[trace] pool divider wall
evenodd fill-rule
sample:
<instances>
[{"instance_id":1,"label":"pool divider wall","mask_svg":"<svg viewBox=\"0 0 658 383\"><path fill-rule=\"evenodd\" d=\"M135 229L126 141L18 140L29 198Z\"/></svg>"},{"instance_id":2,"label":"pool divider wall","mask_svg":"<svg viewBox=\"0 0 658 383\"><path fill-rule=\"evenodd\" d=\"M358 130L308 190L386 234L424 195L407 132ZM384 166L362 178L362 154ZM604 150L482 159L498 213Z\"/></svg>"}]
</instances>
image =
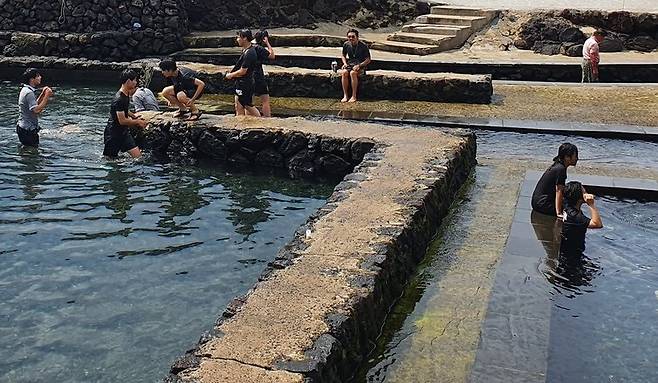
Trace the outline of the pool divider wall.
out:
<instances>
[{"instance_id":1,"label":"pool divider wall","mask_svg":"<svg viewBox=\"0 0 658 383\"><path fill-rule=\"evenodd\" d=\"M349 158L355 166L331 173L325 165L314 166L314 171L296 174L287 156L284 161L292 175L309 176L344 176L325 205L297 230L292 241L282 248L260 277L259 281L247 294L231 301L212 330L201 337L197 346L175 362L165 382L343 382L349 380L368 355L390 308L420 261L459 189L475 165L475 135L465 130L442 131L329 121L311 121L300 119L240 119L233 117L206 117L197 123L184 123L158 114L148 116L150 123L142 138L150 149L181 159L202 153L211 157L229 161L257 142L260 149L253 158L263 151L275 147L280 154L294 136L300 142L298 150L317 155L307 163L318 164L317 159L330 154L346 161L349 146ZM281 166L282 162L267 163L255 160L249 163L256 166ZM203 138L219 141L201 150ZM216 156L208 150L213 147L218 148Z\"/></svg>"}]
</instances>

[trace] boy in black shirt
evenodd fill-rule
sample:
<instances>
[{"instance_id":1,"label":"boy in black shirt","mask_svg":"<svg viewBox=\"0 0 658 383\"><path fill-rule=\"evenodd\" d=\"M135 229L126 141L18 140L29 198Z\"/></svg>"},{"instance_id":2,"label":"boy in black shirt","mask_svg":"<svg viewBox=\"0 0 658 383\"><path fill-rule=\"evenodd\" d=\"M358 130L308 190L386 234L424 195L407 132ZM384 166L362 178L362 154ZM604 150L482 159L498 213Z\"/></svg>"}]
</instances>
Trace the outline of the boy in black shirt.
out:
<instances>
[{"instance_id":1,"label":"boy in black shirt","mask_svg":"<svg viewBox=\"0 0 658 383\"><path fill-rule=\"evenodd\" d=\"M585 236L587 229L596 229L604 227L598 210L595 205L594 196L586 193L581 183L573 181L566 184L564 188L564 212L562 229L560 250L561 254L572 255L579 255L583 253L585 249ZM592 214L591 219L585 216L580 208L583 203L587 203Z\"/></svg>"},{"instance_id":2,"label":"boy in black shirt","mask_svg":"<svg viewBox=\"0 0 658 383\"><path fill-rule=\"evenodd\" d=\"M103 155L110 158L116 158L119 152L127 152L134 158L140 157L141 153L132 136L129 130L132 125L140 128L146 128L147 122L136 115L129 111L130 101L130 97L136 89L138 81L138 74L134 71L129 69L123 71L121 75L121 87L113 99L110 110L110 116L104 132L104 148Z\"/></svg>"},{"instance_id":3,"label":"boy in black shirt","mask_svg":"<svg viewBox=\"0 0 658 383\"><path fill-rule=\"evenodd\" d=\"M371 58L368 46L359 40L359 32L355 29L350 29L347 34L348 41L344 44L341 58L343 63L342 70L341 79L344 96L341 102L356 102L359 79L359 75L365 72L366 66L371 62ZM351 81L352 94L350 99L349 94L350 83Z\"/></svg>"},{"instance_id":4,"label":"boy in black shirt","mask_svg":"<svg viewBox=\"0 0 658 383\"><path fill-rule=\"evenodd\" d=\"M254 73L258 65L258 56L255 49L252 45L253 36L250 30L245 29L237 32L236 40L238 44L243 50L242 54L231 72L226 75L227 80L237 79L235 91L235 101L236 115L250 115L260 117L260 113L257 108L253 106L253 97L255 89Z\"/></svg>"},{"instance_id":5,"label":"boy in black shirt","mask_svg":"<svg viewBox=\"0 0 658 383\"><path fill-rule=\"evenodd\" d=\"M253 46L256 51L258 59L258 64L254 73L255 92L254 92L255 96L260 97L262 105L262 117L271 117L271 110L269 92L269 88L264 73L263 64L270 60L274 60L276 56L270 42L266 31L258 31L255 36L256 42Z\"/></svg>"},{"instance_id":6,"label":"boy in black shirt","mask_svg":"<svg viewBox=\"0 0 658 383\"><path fill-rule=\"evenodd\" d=\"M195 101L201 97L206 83L196 78L196 73L190 69L182 67L178 68L176 62L170 59L160 61L159 66L163 75L170 85L164 88L162 92L163 96L167 99L170 105L176 105L179 109L174 115L174 117L183 117L187 112L188 107L191 112L191 116L186 120L191 121L198 120L202 114L196 106Z\"/></svg>"}]
</instances>

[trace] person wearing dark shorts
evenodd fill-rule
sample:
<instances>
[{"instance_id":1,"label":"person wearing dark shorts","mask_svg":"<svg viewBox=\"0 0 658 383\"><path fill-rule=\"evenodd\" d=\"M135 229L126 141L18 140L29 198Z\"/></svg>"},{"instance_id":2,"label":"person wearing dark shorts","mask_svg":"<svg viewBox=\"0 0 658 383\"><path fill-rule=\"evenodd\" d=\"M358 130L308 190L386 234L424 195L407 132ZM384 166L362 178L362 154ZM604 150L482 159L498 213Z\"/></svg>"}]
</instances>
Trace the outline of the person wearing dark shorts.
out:
<instances>
[{"instance_id":1,"label":"person wearing dark shorts","mask_svg":"<svg viewBox=\"0 0 658 383\"><path fill-rule=\"evenodd\" d=\"M269 37L266 31L258 31L255 36L256 44L253 45L258 59L258 64L254 73L254 78L255 88L254 94L261 99L262 107L262 117L271 117L271 109L268 84L264 74L263 64L275 59L275 53L269 41Z\"/></svg>"},{"instance_id":2,"label":"person wearing dark shorts","mask_svg":"<svg viewBox=\"0 0 658 383\"><path fill-rule=\"evenodd\" d=\"M186 120L191 121L198 120L202 113L195 105L195 101L200 98L205 87L205 83L197 78L195 73L192 69L177 66L176 62L170 59L160 61L159 66L162 72L169 85L163 89L162 93L170 105L178 107L178 111L174 113L174 117L184 117L187 113L189 107L190 117Z\"/></svg>"},{"instance_id":3,"label":"person wearing dark shorts","mask_svg":"<svg viewBox=\"0 0 658 383\"><path fill-rule=\"evenodd\" d=\"M141 157L141 152L130 132L130 127L136 127L143 128L147 125L146 121L129 111L130 103L130 97L136 89L138 80L138 76L136 72L132 70L124 70L121 75L121 87L115 95L110 108L110 115L104 133L104 146L103 155L109 158L116 158L120 152L127 152L134 158Z\"/></svg>"},{"instance_id":4,"label":"person wearing dark shorts","mask_svg":"<svg viewBox=\"0 0 658 383\"><path fill-rule=\"evenodd\" d=\"M563 191L567 176L567 167L576 165L578 160L578 150L575 145L568 143L564 143L559 147L558 154L553 160L554 162L544 173L538 182L533 193L531 203L533 210L545 214L555 216L561 216L563 211Z\"/></svg>"},{"instance_id":5,"label":"person wearing dark shorts","mask_svg":"<svg viewBox=\"0 0 658 383\"><path fill-rule=\"evenodd\" d=\"M16 128L16 132L21 143L25 146L38 147L39 143L39 137L38 133L40 129L38 123L38 115L44 111L53 93L49 87L44 87L38 98L36 95L36 89L41 83L41 75L35 68L29 68L23 74L23 86L19 94L18 102L19 110L19 115Z\"/></svg>"},{"instance_id":6,"label":"person wearing dark shorts","mask_svg":"<svg viewBox=\"0 0 658 383\"><path fill-rule=\"evenodd\" d=\"M348 40L343 46L341 58L343 63L341 76L341 80L344 96L341 102L356 102L360 75L365 73L366 66L371 62L371 57L369 49L366 44L359 40L359 32L355 29L350 29L347 33ZM352 90L350 98L349 94L350 85Z\"/></svg>"},{"instance_id":7,"label":"person wearing dark shorts","mask_svg":"<svg viewBox=\"0 0 658 383\"><path fill-rule=\"evenodd\" d=\"M227 80L236 80L235 93L235 103L236 115L248 115L260 117L260 113L257 108L253 106L253 98L255 90L254 73L258 65L258 57L255 49L252 45L253 36L250 30L245 29L237 32L236 40L238 44L243 50L241 55L238 61L231 71L231 72L225 75Z\"/></svg>"}]
</instances>

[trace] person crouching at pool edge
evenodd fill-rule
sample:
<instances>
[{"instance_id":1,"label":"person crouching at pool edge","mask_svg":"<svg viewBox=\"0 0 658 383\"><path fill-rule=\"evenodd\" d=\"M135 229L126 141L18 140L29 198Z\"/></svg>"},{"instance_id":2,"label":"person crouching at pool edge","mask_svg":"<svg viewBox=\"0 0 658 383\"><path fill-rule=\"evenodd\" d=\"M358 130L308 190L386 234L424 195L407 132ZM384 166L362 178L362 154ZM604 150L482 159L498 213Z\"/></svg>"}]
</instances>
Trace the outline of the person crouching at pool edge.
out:
<instances>
[{"instance_id":1,"label":"person crouching at pool edge","mask_svg":"<svg viewBox=\"0 0 658 383\"><path fill-rule=\"evenodd\" d=\"M143 119L139 118L139 116L129 111L130 103L130 97L136 89L138 82L138 74L133 70L128 69L123 71L120 78L121 86L119 90L115 95L110 108L110 114L107 125L104 132L104 148L103 155L109 158L116 158L120 152L127 152L134 158L141 157L141 152L130 132L131 127L145 128L148 122Z\"/></svg>"},{"instance_id":2,"label":"person crouching at pool edge","mask_svg":"<svg viewBox=\"0 0 658 383\"><path fill-rule=\"evenodd\" d=\"M556 216L561 216L563 209L563 190L567 177L567 168L570 166L576 166L578 159L578 150L575 145L568 143L563 143L558 150L558 155L553 159L553 163L544 173L538 182L533 192L531 204L533 210L547 215Z\"/></svg>"},{"instance_id":3,"label":"person crouching at pool edge","mask_svg":"<svg viewBox=\"0 0 658 383\"><path fill-rule=\"evenodd\" d=\"M598 209L595 205L594 195L587 193L580 182L573 181L566 184L564 188L564 212L561 236L560 253L569 255L570 254L579 255L583 253L585 249L585 237L587 229L598 229L604 227ZM583 214L581 207L584 202L589 206L592 217L589 218Z\"/></svg>"},{"instance_id":4,"label":"person crouching at pool edge","mask_svg":"<svg viewBox=\"0 0 658 383\"><path fill-rule=\"evenodd\" d=\"M162 94L167 100L170 105L178 107L178 111L174 113L174 117L179 118L184 117L187 113L189 107L190 115L186 121L196 121L201 117L202 113L195 105L195 101L200 98L205 87L205 83L197 78L195 72L188 68L178 67L175 61L170 59L165 59L158 64L163 76L170 85L163 89Z\"/></svg>"}]
</instances>

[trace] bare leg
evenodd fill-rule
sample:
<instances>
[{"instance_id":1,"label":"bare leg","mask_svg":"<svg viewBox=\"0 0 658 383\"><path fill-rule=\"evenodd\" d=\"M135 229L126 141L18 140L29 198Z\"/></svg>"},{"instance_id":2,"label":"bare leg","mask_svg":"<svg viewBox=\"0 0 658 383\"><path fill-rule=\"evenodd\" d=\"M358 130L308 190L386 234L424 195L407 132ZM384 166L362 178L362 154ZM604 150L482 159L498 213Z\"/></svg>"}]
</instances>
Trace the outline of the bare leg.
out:
<instances>
[{"instance_id":1,"label":"bare leg","mask_svg":"<svg viewBox=\"0 0 658 383\"><path fill-rule=\"evenodd\" d=\"M168 101L171 106L175 106L179 108L179 111L186 111L186 109L185 105L181 104L174 93L174 87L172 86L168 86L163 89L162 94Z\"/></svg>"},{"instance_id":2,"label":"bare leg","mask_svg":"<svg viewBox=\"0 0 658 383\"><path fill-rule=\"evenodd\" d=\"M190 100L190 99L185 93L185 92L180 91L176 96L179 103L185 107ZM196 113L198 112L198 108L196 107L194 103L192 103L189 107L192 113Z\"/></svg>"},{"instance_id":3,"label":"bare leg","mask_svg":"<svg viewBox=\"0 0 658 383\"><path fill-rule=\"evenodd\" d=\"M129 150L128 151L129 155L133 158L139 158L141 155L141 149L140 151L139 147L135 147Z\"/></svg>"},{"instance_id":4,"label":"bare leg","mask_svg":"<svg viewBox=\"0 0 658 383\"><path fill-rule=\"evenodd\" d=\"M236 116L243 116L245 115L245 111L244 107L240 104L238 96L235 96L235 104Z\"/></svg>"},{"instance_id":5,"label":"bare leg","mask_svg":"<svg viewBox=\"0 0 658 383\"><path fill-rule=\"evenodd\" d=\"M344 96L341 102L347 102L349 97L349 94L348 96L350 82L349 79L350 75L350 71L348 70L344 70L341 74L341 80Z\"/></svg>"},{"instance_id":6,"label":"bare leg","mask_svg":"<svg viewBox=\"0 0 658 383\"><path fill-rule=\"evenodd\" d=\"M265 94L260 96L262 104L262 116L265 117L271 117L271 113L270 96L267 94Z\"/></svg>"},{"instance_id":7,"label":"bare leg","mask_svg":"<svg viewBox=\"0 0 658 383\"><path fill-rule=\"evenodd\" d=\"M252 106L248 106L244 107L245 110L245 114L251 116L260 117L261 115L259 111L256 107Z\"/></svg>"},{"instance_id":8,"label":"bare leg","mask_svg":"<svg viewBox=\"0 0 658 383\"><path fill-rule=\"evenodd\" d=\"M351 71L350 74L351 79L352 95L348 102L356 102L357 100L357 93L359 80L358 75L359 77L359 72L355 71Z\"/></svg>"}]
</instances>

